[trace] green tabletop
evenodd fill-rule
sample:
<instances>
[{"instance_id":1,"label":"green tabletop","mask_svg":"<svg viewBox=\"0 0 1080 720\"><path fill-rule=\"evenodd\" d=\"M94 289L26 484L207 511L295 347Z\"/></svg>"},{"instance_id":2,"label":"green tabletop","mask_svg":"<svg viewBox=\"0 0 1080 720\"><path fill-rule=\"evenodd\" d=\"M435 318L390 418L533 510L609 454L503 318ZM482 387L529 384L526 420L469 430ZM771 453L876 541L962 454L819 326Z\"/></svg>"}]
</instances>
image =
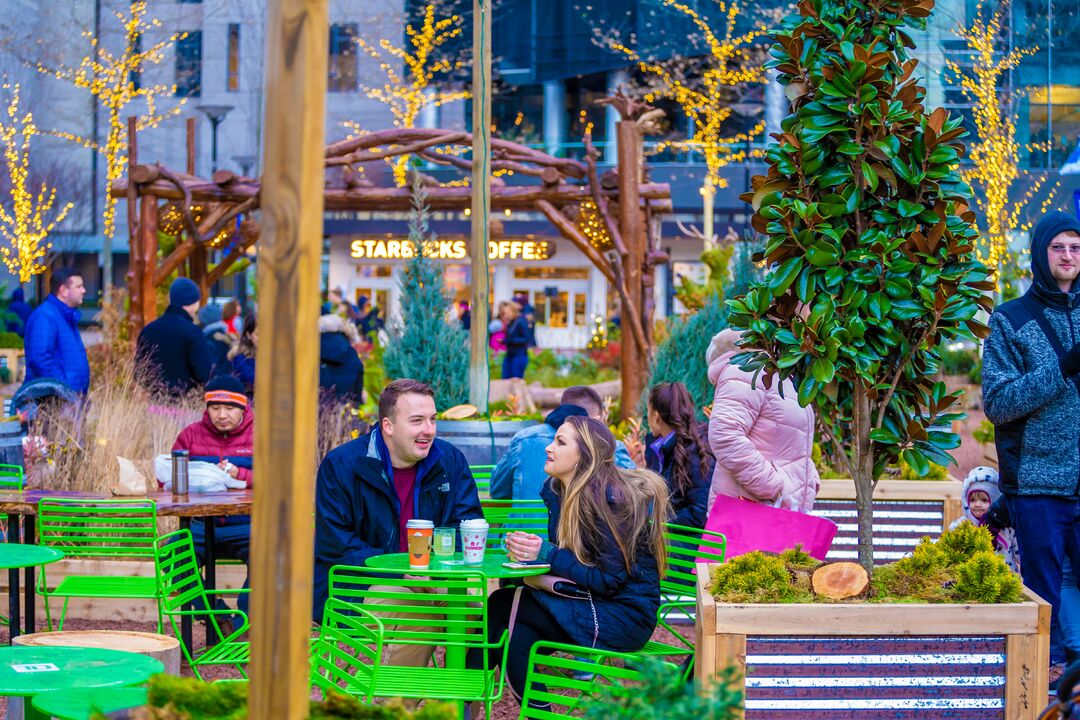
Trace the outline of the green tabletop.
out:
<instances>
[{"instance_id":1,"label":"green tabletop","mask_svg":"<svg viewBox=\"0 0 1080 720\"><path fill-rule=\"evenodd\" d=\"M164 668L160 661L143 655L115 650L92 648L57 647L3 646L0 650L0 696L31 696L51 691L103 687L119 687L143 683L153 674L162 672Z\"/></svg>"},{"instance_id":2,"label":"green tabletop","mask_svg":"<svg viewBox=\"0 0 1080 720\"><path fill-rule=\"evenodd\" d=\"M143 687L108 687L88 689L52 691L38 695L33 698L33 705L39 712L61 720L89 720L92 712L109 713L145 705L147 700L147 690Z\"/></svg>"},{"instance_id":3,"label":"green tabletop","mask_svg":"<svg viewBox=\"0 0 1080 720\"><path fill-rule=\"evenodd\" d=\"M485 553L483 564L477 565L464 565L462 553L456 553L452 559L443 560L432 554L429 570L447 573L480 573L490 579L500 579L540 575L548 572L548 568L540 566L516 570L502 566L510 560L505 552L489 550ZM369 557L366 562L366 566L375 569L418 575L423 575L425 570L410 568L408 553L391 553Z\"/></svg>"},{"instance_id":4,"label":"green tabletop","mask_svg":"<svg viewBox=\"0 0 1080 720\"><path fill-rule=\"evenodd\" d=\"M37 566L55 562L64 558L64 553L57 549L28 544L12 543L0 543L0 569L10 569Z\"/></svg>"}]
</instances>

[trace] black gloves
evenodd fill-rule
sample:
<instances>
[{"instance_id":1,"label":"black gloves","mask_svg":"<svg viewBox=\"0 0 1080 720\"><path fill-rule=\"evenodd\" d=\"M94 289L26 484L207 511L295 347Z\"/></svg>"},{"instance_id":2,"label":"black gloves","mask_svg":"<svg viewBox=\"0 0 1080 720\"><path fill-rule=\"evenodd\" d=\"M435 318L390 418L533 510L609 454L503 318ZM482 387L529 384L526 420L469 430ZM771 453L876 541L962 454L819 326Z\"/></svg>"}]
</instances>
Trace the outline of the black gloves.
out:
<instances>
[{"instance_id":1,"label":"black gloves","mask_svg":"<svg viewBox=\"0 0 1080 720\"><path fill-rule=\"evenodd\" d=\"M999 531L1011 527L1011 519L1004 495L1003 495L991 505L985 519L986 523L992 530Z\"/></svg>"},{"instance_id":2,"label":"black gloves","mask_svg":"<svg viewBox=\"0 0 1080 720\"><path fill-rule=\"evenodd\" d=\"M1080 372L1080 342L1064 353L1064 355L1059 359L1059 364L1062 374L1066 379Z\"/></svg>"}]
</instances>

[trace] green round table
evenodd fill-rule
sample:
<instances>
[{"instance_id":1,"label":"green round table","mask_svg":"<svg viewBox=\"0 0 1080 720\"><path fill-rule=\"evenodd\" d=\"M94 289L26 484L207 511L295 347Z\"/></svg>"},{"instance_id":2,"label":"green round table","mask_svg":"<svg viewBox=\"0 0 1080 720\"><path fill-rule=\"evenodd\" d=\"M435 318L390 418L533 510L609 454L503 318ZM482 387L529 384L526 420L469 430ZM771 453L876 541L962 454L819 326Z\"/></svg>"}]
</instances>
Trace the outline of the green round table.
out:
<instances>
[{"instance_id":1,"label":"green round table","mask_svg":"<svg viewBox=\"0 0 1080 720\"><path fill-rule=\"evenodd\" d=\"M144 683L151 675L164 671L163 663L153 658L123 651L93 648L16 646L12 647L0 647L0 696L32 697L46 692L65 691L70 695L78 695L88 688L123 687ZM28 701L25 708L27 720L38 720L48 716L37 712Z\"/></svg>"},{"instance_id":2,"label":"green round table","mask_svg":"<svg viewBox=\"0 0 1080 720\"><path fill-rule=\"evenodd\" d=\"M418 569L409 567L409 553L390 553L369 557L366 562L366 566L375 569L422 576L426 570L448 573L480 573L489 579L519 578L544 574L550 570L544 566L535 566L524 569L512 569L504 567L503 563L508 562L509 558L505 552L488 550L485 554L484 563L477 565L465 565L462 553L455 553L454 558L444 559L432 554L429 569Z\"/></svg>"},{"instance_id":3,"label":"green round table","mask_svg":"<svg viewBox=\"0 0 1080 720\"><path fill-rule=\"evenodd\" d=\"M21 624L24 617L28 620L32 617L29 608L34 599L34 581L33 568L61 560L65 556L63 552L54 548L35 545L8 542L0 544L0 570L9 569L9 595L10 637L15 637L21 634ZM20 581L18 569L26 568L26 596L27 608L25 615L20 604ZM28 626L27 631L31 632L35 629Z\"/></svg>"},{"instance_id":4,"label":"green round table","mask_svg":"<svg viewBox=\"0 0 1080 720\"><path fill-rule=\"evenodd\" d=\"M38 695L33 698L33 708L45 716L64 720L89 720L91 714L96 712L104 714L132 708L144 706L147 701L147 691L145 687L121 687L119 688L101 688L81 689L77 691L52 691Z\"/></svg>"}]
</instances>

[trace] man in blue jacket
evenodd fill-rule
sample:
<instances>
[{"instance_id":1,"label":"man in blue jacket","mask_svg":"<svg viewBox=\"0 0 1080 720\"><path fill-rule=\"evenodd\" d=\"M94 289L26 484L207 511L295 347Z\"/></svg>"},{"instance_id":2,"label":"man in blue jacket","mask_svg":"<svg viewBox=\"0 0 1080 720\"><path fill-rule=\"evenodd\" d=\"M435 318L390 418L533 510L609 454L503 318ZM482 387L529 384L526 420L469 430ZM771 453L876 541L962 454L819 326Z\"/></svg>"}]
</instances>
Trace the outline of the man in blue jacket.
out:
<instances>
[{"instance_id":1,"label":"man in blue jacket","mask_svg":"<svg viewBox=\"0 0 1080 720\"><path fill-rule=\"evenodd\" d=\"M81 275L73 268L61 268L53 271L50 284L50 293L42 304L32 312L27 322L25 336L26 382L42 378L51 378L64 383L77 393L85 394L89 386L90 373L86 351L78 329L78 322L81 314L78 308L82 302L86 290Z\"/></svg>"},{"instance_id":2,"label":"man in blue jacket","mask_svg":"<svg viewBox=\"0 0 1080 720\"><path fill-rule=\"evenodd\" d=\"M526 428L515 434L506 452L499 461L491 476L490 495L493 499L541 500L540 490L548 477L543 469L546 461L546 448L552 442L559 427L566 418L572 415L586 415L606 423L604 404L601 397L594 389L587 386L574 386L564 390L560 405L549 414L543 423ZM629 470L635 466L623 442L616 440L615 465Z\"/></svg>"},{"instance_id":3,"label":"man in blue jacket","mask_svg":"<svg viewBox=\"0 0 1080 720\"><path fill-rule=\"evenodd\" d=\"M328 572L333 565L364 566L369 556L407 551L405 526L409 519L432 520L436 527L457 527L461 520L483 517L476 485L462 452L449 443L436 438L434 390L429 386L413 379L401 379L388 384L379 397L379 424L369 433L331 451L321 463L316 479L315 564L313 615L319 621L328 593ZM391 647L392 664L422 666L430 659L433 648L426 646L404 645Z\"/></svg>"}]
</instances>

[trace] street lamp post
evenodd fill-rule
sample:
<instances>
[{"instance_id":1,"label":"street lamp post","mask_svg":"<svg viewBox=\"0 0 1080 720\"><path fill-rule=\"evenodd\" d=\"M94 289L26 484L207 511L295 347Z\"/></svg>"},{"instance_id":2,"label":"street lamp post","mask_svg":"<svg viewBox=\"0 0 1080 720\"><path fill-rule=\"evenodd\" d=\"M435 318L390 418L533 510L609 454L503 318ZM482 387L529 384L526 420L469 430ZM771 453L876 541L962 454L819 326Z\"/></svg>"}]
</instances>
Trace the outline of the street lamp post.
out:
<instances>
[{"instance_id":1,"label":"street lamp post","mask_svg":"<svg viewBox=\"0 0 1080 720\"><path fill-rule=\"evenodd\" d=\"M229 105L200 105L195 108L206 115L211 124L212 135L211 152L211 162L212 172L216 172L217 168L218 148L217 133L218 127L233 107Z\"/></svg>"}]
</instances>

